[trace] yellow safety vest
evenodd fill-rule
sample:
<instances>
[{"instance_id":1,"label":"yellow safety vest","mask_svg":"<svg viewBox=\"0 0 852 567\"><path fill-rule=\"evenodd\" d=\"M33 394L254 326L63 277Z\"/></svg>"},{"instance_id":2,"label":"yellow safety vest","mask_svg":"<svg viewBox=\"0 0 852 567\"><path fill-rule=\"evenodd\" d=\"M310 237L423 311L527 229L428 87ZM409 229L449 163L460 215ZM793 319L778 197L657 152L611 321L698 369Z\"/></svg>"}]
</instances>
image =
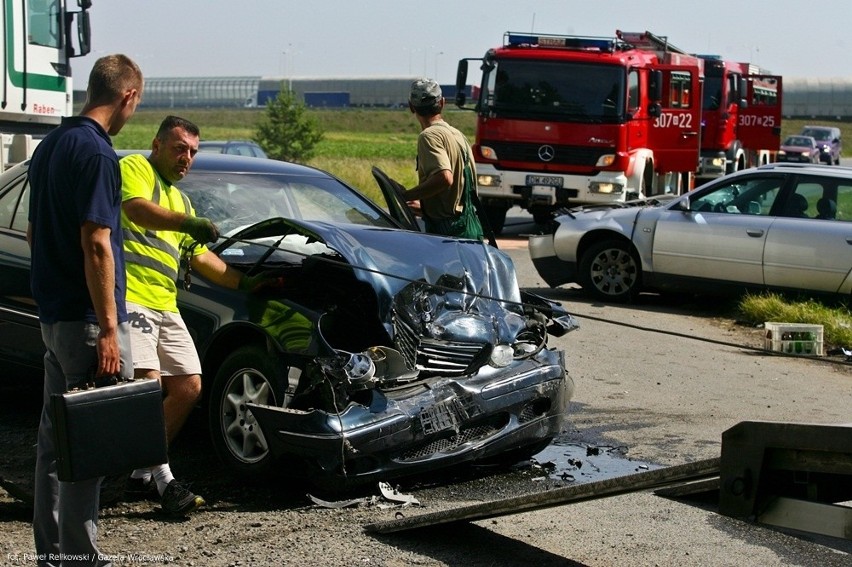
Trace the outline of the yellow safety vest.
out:
<instances>
[{"instance_id":1,"label":"yellow safety vest","mask_svg":"<svg viewBox=\"0 0 852 567\"><path fill-rule=\"evenodd\" d=\"M177 312L176 295L181 255L196 242L183 232L163 230L150 230L133 223L122 210L122 224L127 281L127 300L155 310ZM172 211L194 215L194 211L187 197L157 174L146 157L139 154L132 154L120 159L122 182L122 202L135 198L144 198ZM208 250L202 245L198 245L190 252L196 256Z\"/></svg>"}]
</instances>

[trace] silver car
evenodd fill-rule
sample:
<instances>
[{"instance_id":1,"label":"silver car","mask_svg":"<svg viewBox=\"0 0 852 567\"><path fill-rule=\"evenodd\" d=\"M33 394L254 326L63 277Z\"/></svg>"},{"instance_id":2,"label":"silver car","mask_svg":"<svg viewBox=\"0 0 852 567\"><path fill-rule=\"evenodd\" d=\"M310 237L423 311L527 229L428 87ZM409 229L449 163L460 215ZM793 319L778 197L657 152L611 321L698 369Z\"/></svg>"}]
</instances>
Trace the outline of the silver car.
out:
<instances>
[{"instance_id":1,"label":"silver car","mask_svg":"<svg viewBox=\"0 0 852 567\"><path fill-rule=\"evenodd\" d=\"M555 219L549 233L529 238L529 252L539 274L552 287L574 281L598 299L627 302L643 290L738 292L748 289L794 290L850 298L852 287L852 169L825 166L775 163L731 174L682 196L667 196L617 207L592 207L565 211Z\"/></svg>"}]
</instances>

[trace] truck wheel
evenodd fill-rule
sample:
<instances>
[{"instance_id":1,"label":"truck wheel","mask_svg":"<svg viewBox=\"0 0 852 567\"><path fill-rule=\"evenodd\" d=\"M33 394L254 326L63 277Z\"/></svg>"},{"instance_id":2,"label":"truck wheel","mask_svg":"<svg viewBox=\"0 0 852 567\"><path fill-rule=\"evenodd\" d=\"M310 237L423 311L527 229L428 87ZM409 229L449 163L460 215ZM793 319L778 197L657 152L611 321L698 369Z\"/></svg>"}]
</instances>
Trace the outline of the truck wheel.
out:
<instances>
[{"instance_id":1,"label":"truck wheel","mask_svg":"<svg viewBox=\"0 0 852 567\"><path fill-rule=\"evenodd\" d=\"M246 406L247 402L271 405L281 405L285 399L282 376L287 376L281 365L274 360L265 349L259 346L245 346L236 350L225 359L214 378L208 405L208 420L213 445L218 455L227 466L240 475L262 477L272 471L273 459L265 435Z\"/></svg>"},{"instance_id":2,"label":"truck wheel","mask_svg":"<svg viewBox=\"0 0 852 567\"><path fill-rule=\"evenodd\" d=\"M579 282L586 292L601 300L620 302L629 302L638 295L641 285L641 265L639 260L632 251L628 242L615 239L609 239L594 244L583 254L579 267Z\"/></svg>"},{"instance_id":3,"label":"truck wheel","mask_svg":"<svg viewBox=\"0 0 852 567\"><path fill-rule=\"evenodd\" d=\"M491 228L495 235L500 235L504 227L507 212L509 208L506 205L500 204L495 205L488 204L483 205L485 213Z\"/></svg>"}]
</instances>

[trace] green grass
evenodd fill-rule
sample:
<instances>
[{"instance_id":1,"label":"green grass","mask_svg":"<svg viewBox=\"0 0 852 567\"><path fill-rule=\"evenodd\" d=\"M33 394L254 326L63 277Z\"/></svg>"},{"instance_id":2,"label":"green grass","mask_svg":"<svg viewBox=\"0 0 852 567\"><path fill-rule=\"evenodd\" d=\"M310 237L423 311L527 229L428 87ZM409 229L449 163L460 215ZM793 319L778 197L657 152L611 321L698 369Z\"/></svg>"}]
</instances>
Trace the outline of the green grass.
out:
<instances>
[{"instance_id":1,"label":"green grass","mask_svg":"<svg viewBox=\"0 0 852 567\"><path fill-rule=\"evenodd\" d=\"M374 196L377 187L370 170L375 165L408 188L417 184L415 168L416 141L419 128L417 121L408 109L348 109L308 111L316 119L324 133L324 139L316 146L315 156L306 163L329 172L370 196ZM204 110L153 110L143 109L138 111L132 119L113 140L117 149L148 149L161 120L169 113L177 114L200 125L202 139L253 139L256 125L263 116L263 109L228 110L216 109ZM447 121L460 129L472 140L475 127L475 114L471 112L449 110L444 114Z\"/></svg>"},{"instance_id":2,"label":"green grass","mask_svg":"<svg viewBox=\"0 0 852 567\"><path fill-rule=\"evenodd\" d=\"M743 319L756 324L768 321L803 324L823 324L824 343L828 345L852 347L852 319L848 304L834 304L813 299L791 299L775 293L763 293L765 294L747 295L740 300L738 308Z\"/></svg>"}]
</instances>

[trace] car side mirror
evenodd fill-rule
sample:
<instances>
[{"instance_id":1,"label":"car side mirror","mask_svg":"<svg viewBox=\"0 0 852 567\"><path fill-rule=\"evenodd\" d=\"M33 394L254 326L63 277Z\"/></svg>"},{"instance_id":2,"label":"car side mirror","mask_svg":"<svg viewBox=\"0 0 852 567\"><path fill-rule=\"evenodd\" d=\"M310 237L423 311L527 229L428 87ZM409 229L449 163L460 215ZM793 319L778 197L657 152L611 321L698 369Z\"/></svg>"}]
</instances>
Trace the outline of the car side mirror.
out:
<instances>
[{"instance_id":1,"label":"car side mirror","mask_svg":"<svg viewBox=\"0 0 852 567\"><path fill-rule=\"evenodd\" d=\"M672 205L671 210L685 212L690 212L690 201L688 196L677 201Z\"/></svg>"}]
</instances>

